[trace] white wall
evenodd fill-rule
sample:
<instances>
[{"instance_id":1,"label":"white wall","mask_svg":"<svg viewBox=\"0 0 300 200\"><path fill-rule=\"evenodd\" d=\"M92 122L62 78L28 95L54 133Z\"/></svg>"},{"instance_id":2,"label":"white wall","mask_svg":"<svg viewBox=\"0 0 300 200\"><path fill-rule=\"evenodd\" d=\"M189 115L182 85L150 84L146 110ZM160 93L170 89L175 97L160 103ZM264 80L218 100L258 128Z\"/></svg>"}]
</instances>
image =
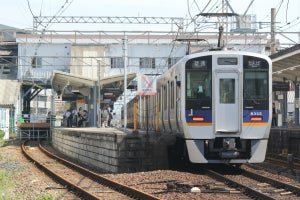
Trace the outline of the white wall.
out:
<instances>
[{"instance_id":1,"label":"white wall","mask_svg":"<svg viewBox=\"0 0 300 200\"><path fill-rule=\"evenodd\" d=\"M22 81L23 80L28 80L45 81L50 79L53 70L58 70L66 72L69 72L70 64L70 44L41 44L19 43L18 54L19 58L18 62L19 66L18 71L18 79ZM37 58L38 66L33 67L33 58Z\"/></svg>"}]
</instances>

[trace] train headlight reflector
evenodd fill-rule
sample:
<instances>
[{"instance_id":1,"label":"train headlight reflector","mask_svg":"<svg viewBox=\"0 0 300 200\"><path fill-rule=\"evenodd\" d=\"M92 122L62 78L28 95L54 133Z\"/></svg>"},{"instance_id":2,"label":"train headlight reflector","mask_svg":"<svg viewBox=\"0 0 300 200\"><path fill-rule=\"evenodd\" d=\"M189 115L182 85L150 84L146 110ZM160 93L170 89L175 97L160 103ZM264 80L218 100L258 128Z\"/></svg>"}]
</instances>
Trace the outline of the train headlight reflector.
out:
<instances>
[{"instance_id":1,"label":"train headlight reflector","mask_svg":"<svg viewBox=\"0 0 300 200\"><path fill-rule=\"evenodd\" d=\"M192 120L195 121L200 122L204 122L204 117L193 117Z\"/></svg>"},{"instance_id":2,"label":"train headlight reflector","mask_svg":"<svg viewBox=\"0 0 300 200\"><path fill-rule=\"evenodd\" d=\"M259 122L263 120L263 117L261 116L255 116L253 117L252 117L249 119L253 122Z\"/></svg>"}]
</instances>

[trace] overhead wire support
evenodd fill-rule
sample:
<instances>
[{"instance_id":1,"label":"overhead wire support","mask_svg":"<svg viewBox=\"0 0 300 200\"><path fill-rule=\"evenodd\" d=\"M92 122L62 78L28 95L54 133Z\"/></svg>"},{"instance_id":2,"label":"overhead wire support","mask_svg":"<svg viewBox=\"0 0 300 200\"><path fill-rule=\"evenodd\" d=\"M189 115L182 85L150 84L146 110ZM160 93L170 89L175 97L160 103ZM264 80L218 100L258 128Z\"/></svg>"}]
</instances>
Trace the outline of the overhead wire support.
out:
<instances>
[{"instance_id":1,"label":"overhead wire support","mask_svg":"<svg viewBox=\"0 0 300 200\"><path fill-rule=\"evenodd\" d=\"M35 29L37 29L41 26L43 28L44 24L55 23L100 23L121 24L166 24L177 25L182 27L184 23L185 18L169 17L120 17L114 16L116 17L102 16L34 16L33 19L33 25Z\"/></svg>"},{"instance_id":2,"label":"overhead wire support","mask_svg":"<svg viewBox=\"0 0 300 200\"><path fill-rule=\"evenodd\" d=\"M238 17L239 15L235 13L199 13L201 14L197 14L199 15L207 17L229 17L233 16ZM221 48L221 42L223 35L224 30L222 24L219 28L219 34L217 47L220 48Z\"/></svg>"},{"instance_id":3,"label":"overhead wire support","mask_svg":"<svg viewBox=\"0 0 300 200\"><path fill-rule=\"evenodd\" d=\"M212 17L228 17L235 16L239 16L238 14L234 13L201 13L196 16Z\"/></svg>"}]
</instances>

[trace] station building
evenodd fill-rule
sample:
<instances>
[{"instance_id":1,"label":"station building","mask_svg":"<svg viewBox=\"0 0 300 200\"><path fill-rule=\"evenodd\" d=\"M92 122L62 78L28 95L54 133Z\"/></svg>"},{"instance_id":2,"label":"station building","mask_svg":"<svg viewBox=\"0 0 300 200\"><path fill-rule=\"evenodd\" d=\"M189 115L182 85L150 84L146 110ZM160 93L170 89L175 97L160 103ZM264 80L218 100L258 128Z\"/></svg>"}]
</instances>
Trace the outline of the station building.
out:
<instances>
[{"instance_id":1,"label":"station building","mask_svg":"<svg viewBox=\"0 0 300 200\"><path fill-rule=\"evenodd\" d=\"M13 80L18 82L16 90L20 94L13 104L14 114L14 125L20 121L37 123L46 121L47 114L50 110L56 118L54 126L63 126L63 114L68 109L82 107L89 112L89 126L97 127L99 122L97 118L98 108L106 104L114 103L113 109L116 115L116 119L120 118L122 108L125 97L128 101L137 94L142 95L155 92L155 78L166 70L184 56L189 53L206 50L216 46L218 42L218 33L199 34L184 32L153 32L149 31L127 32L92 31L87 32L81 31L58 32L54 31L42 32L26 31L1 25L1 59L0 78L4 80ZM250 33L242 32L234 29L227 38L226 46L230 49L243 50L269 54L270 41L267 34L254 31ZM124 77L125 73L130 75L126 81L128 88L124 98ZM126 72L124 68L124 56L127 60ZM7 108L3 113L11 112Z\"/></svg>"}]
</instances>

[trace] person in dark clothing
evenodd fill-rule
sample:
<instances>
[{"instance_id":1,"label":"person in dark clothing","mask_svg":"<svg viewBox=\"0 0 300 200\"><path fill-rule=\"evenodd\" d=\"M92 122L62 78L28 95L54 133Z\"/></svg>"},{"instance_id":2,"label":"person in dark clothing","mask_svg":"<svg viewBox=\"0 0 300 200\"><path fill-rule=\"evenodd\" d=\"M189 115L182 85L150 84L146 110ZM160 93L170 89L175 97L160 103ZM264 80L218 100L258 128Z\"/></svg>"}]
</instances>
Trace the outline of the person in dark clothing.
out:
<instances>
[{"instance_id":1,"label":"person in dark clothing","mask_svg":"<svg viewBox=\"0 0 300 200\"><path fill-rule=\"evenodd\" d=\"M79 109L78 116L79 120L78 123L78 127L83 127L85 124L86 126L86 124L88 120L88 114L87 110L82 110L81 106Z\"/></svg>"},{"instance_id":2,"label":"person in dark clothing","mask_svg":"<svg viewBox=\"0 0 300 200\"><path fill-rule=\"evenodd\" d=\"M51 116L51 112L50 110L47 114L46 121L46 123L50 123Z\"/></svg>"},{"instance_id":3,"label":"person in dark clothing","mask_svg":"<svg viewBox=\"0 0 300 200\"><path fill-rule=\"evenodd\" d=\"M107 126L110 127L111 125L111 121L113 118L112 111L109 111L108 123Z\"/></svg>"},{"instance_id":4,"label":"person in dark clothing","mask_svg":"<svg viewBox=\"0 0 300 200\"><path fill-rule=\"evenodd\" d=\"M78 127L82 127L84 118L83 117L84 113L82 109L82 107L80 107L78 111Z\"/></svg>"},{"instance_id":5,"label":"person in dark clothing","mask_svg":"<svg viewBox=\"0 0 300 200\"><path fill-rule=\"evenodd\" d=\"M277 127L277 116L275 103L272 103L272 127Z\"/></svg>"},{"instance_id":6,"label":"person in dark clothing","mask_svg":"<svg viewBox=\"0 0 300 200\"><path fill-rule=\"evenodd\" d=\"M68 109L64 115L64 119L65 117L67 127L71 127L72 125L72 113L70 109Z\"/></svg>"}]
</instances>

